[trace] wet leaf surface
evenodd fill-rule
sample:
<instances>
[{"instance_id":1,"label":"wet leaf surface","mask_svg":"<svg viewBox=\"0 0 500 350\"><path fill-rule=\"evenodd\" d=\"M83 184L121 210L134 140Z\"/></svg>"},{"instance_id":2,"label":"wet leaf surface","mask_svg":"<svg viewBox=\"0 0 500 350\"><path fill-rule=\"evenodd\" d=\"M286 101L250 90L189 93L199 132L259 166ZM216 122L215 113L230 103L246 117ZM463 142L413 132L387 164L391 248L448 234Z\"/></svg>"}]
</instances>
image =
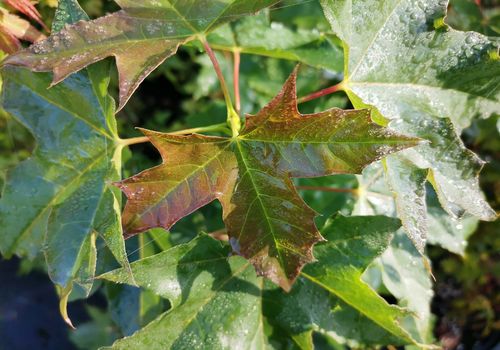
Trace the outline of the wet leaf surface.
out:
<instances>
[{"instance_id":1,"label":"wet leaf surface","mask_svg":"<svg viewBox=\"0 0 500 350\"><path fill-rule=\"evenodd\" d=\"M288 291L304 264L313 261L311 247L322 239L314 224L315 213L305 204L297 193L290 177L316 177L339 173L359 173L364 166L386 155L417 144L418 140L399 135L372 123L367 110L347 111L336 109L309 115L302 115L297 111L296 88L296 71L294 71L279 94L255 116L248 116L245 128L238 137L226 138L197 135L177 136L149 131L144 131L161 154L164 164L145 171L118 184L128 198L123 217L126 236L130 236L154 227L169 229L176 221L218 198L223 208L223 216L234 252L251 260L259 275L264 275Z\"/></svg>"},{"instance_id":2,"label":"wet leaf surface","mask_svg":"<svg viewBox=\"0 0 500 350\"><path fill-rule=\"evenodd\" d=\"M95 235L101 234L121 264L128 265L120 222L120 207L108 183L119 179L120 162L115 156L117 135L114 117L114 103L107 93L109 78L109 65L103 63L72 76L59 85L49 89L51 79L48 74L37 74L22 68L7 66L2 69L3 85L2 103L5 110L30 130L37 141L37 146L31 158L21 163L9 172L0 202L0 224L3 229L0 250L4 256L8 257L14 254L34 259L42 250L45 255L49 274L53 282L60 287L63 299L69 295L74 282L78 283L86 293L90 292L96 263ZM83 13L73 15L83 17ZM67 0L60 3L72 3Z\"/></svg>"},{"instance_id":3,"label":"wet leaf surface","mask_svg":"<svg viewBox=\"0 0 500 350\"><path fill-rule=\"evenodd\" d=\"M405 173L412 173L415 166L429 170L431 183L435 188L442 206L452 215L460 217L466 212L485 220L494 220L497 216L485 200L478 183L478 174L482 167L482 161L465 148L459 137L461 130L469 125L473 118L486 118L500 110L500 86L499 81L500 63L497 43L478 33L456 31L445 25L444 18L448 2L427 0L411 1L388 0L342 1L322 0L323 9L333 29L345 43L346 71L344 87L354 105L359 108L371 106L380 112L378 122L386 123L383 118L389 119L389 126L396 131L431 141L407 153L413 165L409 163ZM397 198L399 213L410 236L422 253L427 234L423 206L425 199L420 176L416 185L419 189L411 195L405 186ZM393 169L393 174L402 171L403 166ZM398 159L397 164L401 165L406 161Z\"/></svg>"},{"instance_id":4,"label":"wet leaf surface","mask_svg":"<svg viewBox=\"0 0 500 350\"><path fill-rule=\"evenodd\" d=\"M348 218L339 216L333 219L322 232L329 241L315 246L315 254L320 261L307 266L290 294L264 283L263 279L257 277L251 265L239 256L227 256L231 248L207 236L201 236L190 242L131 264L137 283L142 287L168 299L173 308L130 337L117 341L112 348L125 349L147 345L152 348L193 349L265 349L271 346L263 324L269 322L272 327L283 327L297 343L312 344L311 330L322 332L336 339L343 338L354 344L365 342L372 344L390 343L395 344L409 344L415 342L397 322L407 314L397 307L389 305L366 284L360 280L361 274L368 264L387 247L392 234L400 227L399 220L382 217L354 217ZM130 283L129 276L123 268L103 275L102 278L119 283Z\"/></svg>"},{"instance_id":5,"label":"wet leaf surface","mask_svg":"<svg viewBox=\"0 0 500 350\"><path fill-rule=\"evenodd\" d=\"M142 81L167 58L175 54L179 46L209 32L224 23L255 12L277 2L277 0L221 0L211 1L208 6L206 1L201 0L181 2L143 0L137 1L117 0L122 10L91 21L80 21L62 28L59 32L21 52L7 59L6 63L26 66L35 71L54 71L53 82L58 83L71 74L93 63L110 56L115 57L120 79L120 99L119 110L123 107Z\"/></svg>"}]
</instances>

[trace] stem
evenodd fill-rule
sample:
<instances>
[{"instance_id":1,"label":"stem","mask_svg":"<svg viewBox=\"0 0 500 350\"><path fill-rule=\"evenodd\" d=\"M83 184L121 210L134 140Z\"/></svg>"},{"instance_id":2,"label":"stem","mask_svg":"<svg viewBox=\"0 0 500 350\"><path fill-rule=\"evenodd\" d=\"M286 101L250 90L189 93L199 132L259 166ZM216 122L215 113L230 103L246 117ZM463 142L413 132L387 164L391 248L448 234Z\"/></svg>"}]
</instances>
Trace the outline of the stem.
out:
<instances>
[{"instance_id":1,"label":"stem","mask_svg":"<svg viewBox=\"0 0 500 350\"><path fill-rule=\"evenodd\" d=\"M138 137L125 139L121 139L117 142L122 146L128 146L143 143L149 142L149 138L145 136L141 137Z\"/></svg>"},{"instance_id":2,"label":"stem","mask_svg":"<svg viewBox=\"0 0 500 350\"><path fill-rule=\"evenodd\" d=\"M343 88L342 83L340 83L325 89L316 92L301 98L298 101L299 104L307 102L336 92L339 91L343 90Z\"/></svg>"},{"instance_id":3,"label":"stem","mask_svg":"<svg viewBox=\"0 0 500 350\"><path fill-rule=\"evenodd\" d=\"M206 52L211 60L219 80L221 87L225 100L227 107L227 121L228 125L230 125L233 137L237 137L241 128L241 122L240 118L238 114L235 110L233 106L231 98L228 87L225 80L221 69L218 61L213 51L208 43L204 37L200 37L200 41L201 41L204 47Z\"/></svg>"},{"instance_id":4,"label":"stem","mask_svg":"<svg viewBox=\"0 0 500 350\"><path fill-rule=\"evenodd\" d=\"M349 193L356 194L358 193L358 189L353 189L337 188L318 186L299 186L295 187L299 190L316 191L330 192L341 193Z\"/></svg>"},{"instance_id":5,"label":"stem","mask_svg":"<svg viewBox=\"0 0 500 350\"><path fill-rule=\"evenodd\" d=\"M222 241L229 241L229 237L226 229L220 229L222 230L215 231L208 234L210 236L215 239Z\"/></svg>"},{"instance_id":6,"label":"stem","mask_svg":"<svg viewBox=\"0 0 500 350\"><path fill-rule=\"evenodd\" d=\"M239 80L241 58L240 51L236 49L233 53L234 64L233 69L233 82L234 86L235 104L236 112L239 114L241 110L240 86Z\"/></svg>"},{"instance_id":7,"label":"stem","mask_svg":"<svg viewBox=\"0 0 500 350\"><path fill-rule=\"evenodd\" d=\"M227 123L219 123L221 124L216 124L208 126L181 130L180 131L168 132L168 134L173 135L187 135L195 133L221 131L230 134L231 132L227 127ZM138 137L126 139L119 139L118 144L123 147L124 146L128 146L136 144L151 142L149 138L145 136L142 137Z\"/></svg>"},{"instance_id":8,"label":"stem","mask_svg":"<svg viewBox=\"0 0 500 350\"><path fill-rule=\"evenodd\" d=\"M167 134L174 135L186 135L196 133L221 131L226 133L230 133L230 129L229 131L226 123L219 123L221 124L216 124L208 126L181 130L180 131L170 132Z\"/></svg>"}]
</instances>

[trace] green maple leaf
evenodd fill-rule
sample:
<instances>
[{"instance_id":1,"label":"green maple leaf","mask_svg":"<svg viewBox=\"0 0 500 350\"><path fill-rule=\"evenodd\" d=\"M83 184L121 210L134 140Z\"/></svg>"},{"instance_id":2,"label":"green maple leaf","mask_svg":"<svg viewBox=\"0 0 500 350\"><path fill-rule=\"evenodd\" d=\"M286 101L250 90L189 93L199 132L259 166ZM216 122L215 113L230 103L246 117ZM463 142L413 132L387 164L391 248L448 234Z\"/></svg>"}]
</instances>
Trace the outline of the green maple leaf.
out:
<instances>
[{"instance_id":1,"label":"green maple leaf","mask_svg":"<svg viewBox=\"0 0 500 350\"><path fill-rule=\"evenodd\" d=\"M2 104L4 109L30 130L38 144L31 158L25 161L9 172L0 202L0 224L2 228L0 251L6 258L14 254L34 259L43 248L50 277L54 283L60 287L64 304L75 282L82 287L85 293L90 293L96 265L96 253L95 239L98 234L105 240L115 256L124 266L128 265L122 233L121 224L120 206L109 183L120 178L120 154L117 148L117 135L114 117L114 102L108 94L109 68L108 64L101 64L74 75L63 83L50 89L51 77L47 74L36 74L25 69L8 66L2 70L3 85ZM87 18L74 0L61 0L60 7L70 12L73 19ZM55 30L60 23L56 19Z\"/></svg>"},{"instance_id":2,"label":"green maple leaf","mask_svg":"<svg viewBox=\"0 0 500 350\"><path fill-rule=\"evenodd\" d=\"M398 220L385 217L348 217L337 216L322 232L328 239L328 243L321 243L314 249L319 261L305 267L298 282L289 294L266 284L262 278L258 278L249 262L237 256L227 256L231 248L205 235L166 251L131 264L138 285L168 299L172 305L171 309L131 336L117 341L111 348L118 349L140 348L148 345L152 348L193 349L265 349L274 344L268 337L265 324L287 330L288 335L304 348L310 348L312 329L337 339L343 339L351 344L416 344L398 322L408 314L398 307L390 305L359 278L363 271L372 260L387 248L392 234L401 226ZM124 268L104 274L101 278L118 283L131 283L130 276Z\"/></svg>"},{"instance_id":3,"label":"green maple leaf","mask_svg":"<svg viewBox=\"0 0 500 350\"><path fill-rule=\"evenodd\" d=\"M53 85L59 82L72 73L109 56L115 57L119 74L120 92L119 110L124 106L130 97L144 79L167 58L175 54L179 46L209 32L224 23L255 12L277 2L279 0L214 0L209 2L201 0L184 1L116 0L122 10L91 21L81 21L65 27L45 40L37 43L28 49L7 58L6 63L26 66L35 71L54 71Z\"/></svg>"},{"instance_id":4,"label":"green maple leaf","mask_svg":"<svg viewBox=\"0 0 500 350\"><path fill-rule=\"evenodd\" d=\"M411 315L398 307L389 305L360 278L370 263L387 249L393 235L401 226L398 219L381 216L359 216L345 217L339 215L329 220L321 232L329 242L316 246L314 252L318 262L307 265L293 289L289 294L273 292L265 298L270 301L268 307L274 310L276 314L270 316L272 322L276 322L293 338L300 335L302 339L311 338L313 330L319 332L335 340L352 346L390 344L396 345L412 343L411 337L401 326L403 320Z\"/></svg>"},{"instance_id":5,"label":"green maple leaf","mask_svg":"<svg viewBox=\"0 0 500 350\"><path fill-rule=\"evenodd\" d=\"M430 142L406 153L407 159L393 158L387 165L392 178L401 172L416 176L418 182L410 185L411 180L406 178L392 184L396 193L399 212L409 236L422 253L426 237L424 185L426 174L436 190L442 205L451 215L461 216L465 211L484 220L494 220L497 216L485 200L479 188L478 175L483 163L478 157L465 148L459 137L460 131L469 125L472 118L479 117L486 118L500 110L500 64L497 44L483 35L472 32L459 32L448 27L444 22L448 1L422 0L415 1L385 0L321 0L323 9L334 30L345 43L345 79L342 86L356 107L372 106L390 121L389 127L400 132L426 139ZM423 177L420 168L429 169Z\"/></svg>"},{"instance_id":6,"label":"green maple leaf","mask_svg":"<svg viewBox=\"0 0 500 350\"><path fill-rule=\"evenodd\" d=\"M322 239L314 224L315 213L304 203L295 190L291 177L316 177L339 173L357 173L368 164L386 155L417 144L419 140L399 135L372 123L368 110L348 111L333 109L310 115L301 115L297 109L296 84L296 71L294 71L279 94L255 116L248 116L245 127L239 136L231 138L212 137L199 135L177 136L149 131L144 132L162 155L164 164L143 172L118 184L125 193L128 199L123 215L125 231L127 236L155 227L169 228L181 218L216 199L222 203L223 217L235 252L249 259L255 266L258 272L288 290L304 264L312 261L312 245Z\"/></svg>"}]
</instances>

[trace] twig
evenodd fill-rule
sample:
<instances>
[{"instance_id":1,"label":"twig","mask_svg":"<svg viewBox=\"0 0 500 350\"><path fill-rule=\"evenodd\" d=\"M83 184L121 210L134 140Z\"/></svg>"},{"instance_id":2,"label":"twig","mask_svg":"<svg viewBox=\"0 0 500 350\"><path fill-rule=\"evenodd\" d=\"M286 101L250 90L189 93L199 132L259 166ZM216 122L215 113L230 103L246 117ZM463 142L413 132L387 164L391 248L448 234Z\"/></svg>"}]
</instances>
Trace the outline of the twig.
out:
<instances>
[{"instance_id":1,"label":"twig","mask_svg":"<svg viewBox=\"0 0 500 350\"><path fill-rule=\"evenodd\" d=\"M337 188L322 186L298 186L296 187L298 190L317 191L329 192L342 193L350 193L357 194L358 190L356 189Z\"/></svg>"}]
</instances>

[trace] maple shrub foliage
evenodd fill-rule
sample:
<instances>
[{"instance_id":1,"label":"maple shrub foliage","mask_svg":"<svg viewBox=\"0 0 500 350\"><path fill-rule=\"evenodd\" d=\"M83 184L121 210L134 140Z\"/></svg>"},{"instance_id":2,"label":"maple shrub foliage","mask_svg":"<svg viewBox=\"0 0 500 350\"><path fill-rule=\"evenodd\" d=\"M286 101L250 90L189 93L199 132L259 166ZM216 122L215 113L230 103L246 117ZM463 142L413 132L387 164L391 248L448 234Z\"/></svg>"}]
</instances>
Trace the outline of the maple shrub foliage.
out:
<instances>
[{"instance_id":1,"label":"maple shrub foliage","mask_svg":"<svg viewBox=\"0 0 500 350\"><path fill-rule=\"evenodd\" d=\"M320 0L316 10L321 11L326 27L294 30L269 20L269 13L282 5L278 0L114 0L122 9L91 21L76 0L59 0L50 35L4 58L2 69L2 107L30 131L38 143L31 157L9 171L0 202L0 251L5 258L14 255L34 259L43 253L47 270L59 293L61 314L70 326L67 302L87 297L103 284L114 324L120 329L111 349L238 349L289 348L312 349L320 340L333 349L342 344L354 347L392 346L431 347L433 343L430 304L432 296L431 267L424 253L427 241L463 255L465 239L474 231L478 220L495 221L496 215L481 193L478 176L484 162L464 146L459 135L474 119L487 118L500 112L500 66L498 41L474 32L455 31L445 23L448 0ZM140 129L144 136L124 139L119 136L115 113L122 109L147 77L183 45L200 51L201 76L218 77L218 89L226 104L217 110L219 122L174 132ZM124 179L122 153L130 158L129 145L151 142L160 154L163 163ZM240 70L240 63L255 56L271 57L277 62L299 62L279 88L267 68L260 67L257 82ZM303 98L296 97L302 72L340 78L341 83ZM118 73L119 101L118 108L108 91L113 56ZM335 99L317 99L338 91L345 91L354 109L337 109ZM260 89L269 92L252 99L259 107L256 111L244 100ZM392 305L377 293L393 294L399 305ZM300 114L299 104L312 104L312 113ZM213 89L216 82L199 81L202 89ZM197 225L196 213L208 222L222 223ZM139 249L139 258L131 258L130 249ZM329 201L340 196L344 199L340 206ZM313 78L311 86L319 91L322 86ZM156 245L144 245L146 236ZM193 113L216 113L200 109Z\"/></svg>"}]
</instances>

